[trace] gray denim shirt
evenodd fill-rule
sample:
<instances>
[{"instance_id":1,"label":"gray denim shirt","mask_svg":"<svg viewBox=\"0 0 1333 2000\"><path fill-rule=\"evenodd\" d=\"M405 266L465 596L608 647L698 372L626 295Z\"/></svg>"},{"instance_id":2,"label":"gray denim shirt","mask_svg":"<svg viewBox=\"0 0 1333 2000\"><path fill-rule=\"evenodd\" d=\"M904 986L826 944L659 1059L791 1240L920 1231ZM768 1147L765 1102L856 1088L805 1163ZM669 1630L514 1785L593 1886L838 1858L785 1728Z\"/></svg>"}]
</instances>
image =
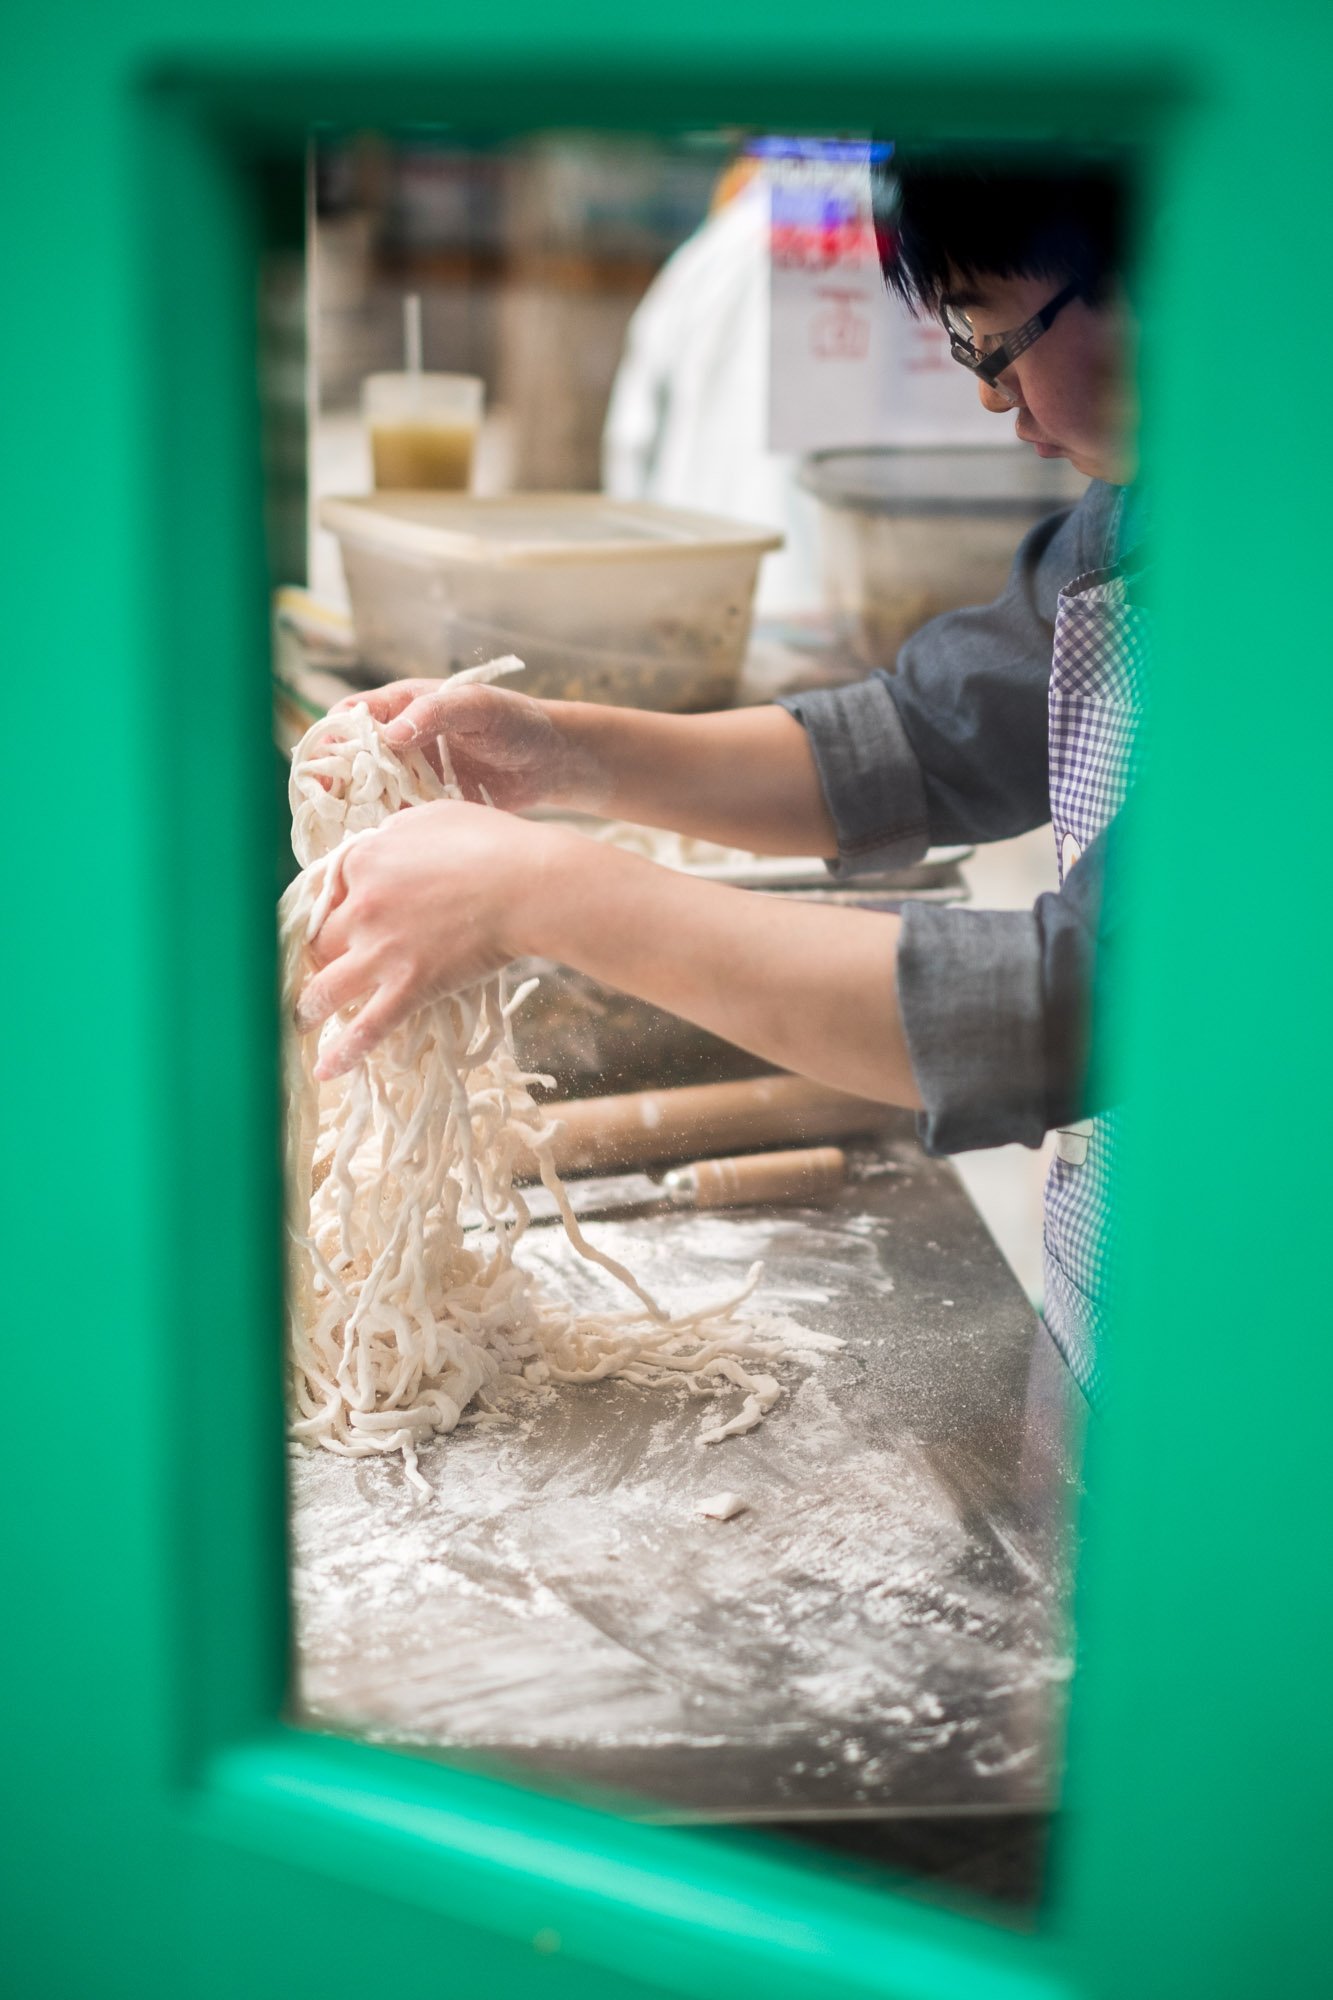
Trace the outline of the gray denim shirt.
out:
<instances>
[{"instance_id":1,"label":"gray denim shirt","mask_svg":"<svg viewBox=\"0 0 1333 2000\"><path fill-rule=\"evenodd\" d=\"M999 841L1049 820L1047 701L1058 594L1072 579L1116 560L1121 510L1120 490L1095 481L1076 507L1041 521L1021 543L1006 588L992 604L942 615L922 627L902 648L895 669L843 688L793 695L781 703L805 726L839 844L830 870L838 878L919 859L929 845ZM1088 1047L1107 846L1114 829L1090 847L1059 893L1041 896L1031 911L994 912L910 902L904 907L898 966L899 1003L912 1065L925 1107L919 1127L927 1149L938 1154L1017 1141L1036 1147L1046 1132L1089 1114Z\"/></svg>"}]
</instances>

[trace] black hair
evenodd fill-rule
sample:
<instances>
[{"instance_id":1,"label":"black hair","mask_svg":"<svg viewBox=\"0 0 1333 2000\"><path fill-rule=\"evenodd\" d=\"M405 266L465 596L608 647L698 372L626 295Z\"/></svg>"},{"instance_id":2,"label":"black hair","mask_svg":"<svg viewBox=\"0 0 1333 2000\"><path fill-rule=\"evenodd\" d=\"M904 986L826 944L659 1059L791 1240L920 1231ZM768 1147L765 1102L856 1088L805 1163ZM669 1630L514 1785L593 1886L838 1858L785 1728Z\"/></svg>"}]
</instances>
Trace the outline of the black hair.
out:
<instances>
[{"instance_id":1,"label":"black hair","mask_svg":"<svg viewBox=\"0 0 1333 2000\"><path fill-rule=\"evenodd\" d=\"M942 150L897 152L873 174L875 223L882 266L888 284L914 313L936 313L943 297L957 281L1043 276L1058 284L1077 282L1088 302L1097 303L1124 270L1127 221L1126 176L1110 157L1089 158L1071 149L985 155Z\"/></svg>"}]
</instances>

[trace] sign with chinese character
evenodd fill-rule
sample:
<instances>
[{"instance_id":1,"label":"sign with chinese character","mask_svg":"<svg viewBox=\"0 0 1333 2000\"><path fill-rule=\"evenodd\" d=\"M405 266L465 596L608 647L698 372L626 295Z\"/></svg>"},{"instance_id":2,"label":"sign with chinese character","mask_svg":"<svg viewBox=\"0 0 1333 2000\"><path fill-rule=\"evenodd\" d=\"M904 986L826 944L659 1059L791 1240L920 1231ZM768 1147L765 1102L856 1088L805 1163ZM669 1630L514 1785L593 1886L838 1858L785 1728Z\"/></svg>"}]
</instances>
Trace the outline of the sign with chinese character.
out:
<instances>
[{"instance_id":1,"label":"sign with chinese character","mask_svg":"<svg viewBox=\"0 0 1333 2000\"><path fill-rule=\"evenodd\" d=\"M974 384L950 357L946 335L936 321L915 319L885 287L871 203L871 170L891 156L890 145L862 140L766 139L747 149L762 159L770 206L769 445L775 451L800 453L842 446L1011 443L1011 427L980 408Z\"/></svg>"}]
</instances>

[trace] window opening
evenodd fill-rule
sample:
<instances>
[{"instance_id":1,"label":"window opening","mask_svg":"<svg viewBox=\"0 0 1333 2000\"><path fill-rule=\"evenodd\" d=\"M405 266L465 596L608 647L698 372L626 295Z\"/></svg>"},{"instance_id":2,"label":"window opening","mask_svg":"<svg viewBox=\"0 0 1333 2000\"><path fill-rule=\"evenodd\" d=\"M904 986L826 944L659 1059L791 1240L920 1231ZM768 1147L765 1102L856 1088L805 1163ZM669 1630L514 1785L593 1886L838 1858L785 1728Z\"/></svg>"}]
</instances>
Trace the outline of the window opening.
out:
<instances>
[{"instance_id":1,"label":"window opening","mask_svg":"<svg viewBox=\"0 0 1333 2000\"><path fill-rule=\"evenodd\" d=\"M448 1061L426 1034L319 1136L314 1040L294 1043L287 1122L296 1236L320 1207L314 1254L299 1249L291 1498L296 1645L292 1715L684 1823L756 1828L821 1846L848 1868L893 1867L1030 1913L1058 1784L1082 1394L1040 1320L1042 1184L1057 1156L1075 1173L1087 1122L1062 1102L1037 1129L934 1133L944 1158L923 1151L911 1109L773 1084L773 1053L630 994L551 952L521 951L487 1001L456 1014ZM306 256L274 252L264 286L276 743L305 759L298 831L316 871L347 833L431 802L455 775L467 800L552 819L562 802L460 735L445 766L425 736L406 762L382 744L386 710L310 734L322 716L406 676L432 683L516 656L515 690L632 711L755 713L900 674L949 679L901 656L925 623L1002 594L1020 541L1083 500L1089 464L1012 438L1027 337L987 399L957 360L960 324L987 354L1014 329L987 321L985 246L967 245L966 294L912 316L880 272L896 226L889 145L714 134L669 141L563 134L510 141L324 136L309 160ZM942 928L967 901L1021 924L1073 863L1011 797L973 803L969 833L877 856L862 874L730 836L739 807L707 832L643 824L570 778L577 836L791 911L858 911ZM382 1164L416 1117L440 1131L464 1154L449 1213L396 1214L405 1183ZM422 1360L423 1269L446 1241L470 1264L472 1321ZM556 1380L573 1349L513 1333L561 1299L601 1330L579 1353L596 1386ZM514 1132L552 1122L576 1224L563 1229ZM1042 266L1084 289L1050 325L1080 334L1104 301L1058 241ZM348 892L335 867L295 892L297 939ZM489 1035L498 1050L463 1128L456 1057ZM750 1196L709 1206L720 1153L743 1158ZM1019 703L1045 773L1045 683ZM373 1348L358 1352L356 1326L374 1286L387 1302ZM1052 603L1062 581L1032 553L1028 568ZM655 1302L696 1322L656 1335ZM425 1188L440 1154L408 1144ZM1016 296L1032 273L1000 268ZM323 1314L323 1348L299 1347Z\"/></svg>"}]
</instances>

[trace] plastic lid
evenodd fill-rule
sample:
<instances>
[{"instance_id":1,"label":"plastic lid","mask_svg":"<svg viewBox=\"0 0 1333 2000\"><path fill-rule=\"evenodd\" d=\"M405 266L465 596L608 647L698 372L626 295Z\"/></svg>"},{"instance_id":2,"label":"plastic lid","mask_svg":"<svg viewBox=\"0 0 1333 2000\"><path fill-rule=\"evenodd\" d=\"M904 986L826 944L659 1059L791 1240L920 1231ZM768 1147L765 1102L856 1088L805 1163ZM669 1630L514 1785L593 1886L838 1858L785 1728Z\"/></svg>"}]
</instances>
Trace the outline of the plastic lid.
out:
<instances>
[{"instance_id":1,"label":"plastic lid","mask_svg":"<svg viewBox=\"0 0 1333 2000\"><path fill-rule=\"evenodd\" d=\"M801 462L800 485L826 505L877 514L1029 514L1079 499L1089 482L1064 460L1042 460L1027 446L875 448L815 453Z\"/></svg>"},{"instance_id":2,"label":"plastic lid","mask_svg":"<svg viewBox=\"0 0 1333 2000\"><path fill-rule=\"evenodd\" d=\"M328 498L320 504L320 521L343 538L386 551L496 566L735 552L761 552L782 546L783 535L767 528L647 502L619 501L597 494L531 494L484 498L461 493L391 491L364 496Z\"/></svg>"}]
</instances>

